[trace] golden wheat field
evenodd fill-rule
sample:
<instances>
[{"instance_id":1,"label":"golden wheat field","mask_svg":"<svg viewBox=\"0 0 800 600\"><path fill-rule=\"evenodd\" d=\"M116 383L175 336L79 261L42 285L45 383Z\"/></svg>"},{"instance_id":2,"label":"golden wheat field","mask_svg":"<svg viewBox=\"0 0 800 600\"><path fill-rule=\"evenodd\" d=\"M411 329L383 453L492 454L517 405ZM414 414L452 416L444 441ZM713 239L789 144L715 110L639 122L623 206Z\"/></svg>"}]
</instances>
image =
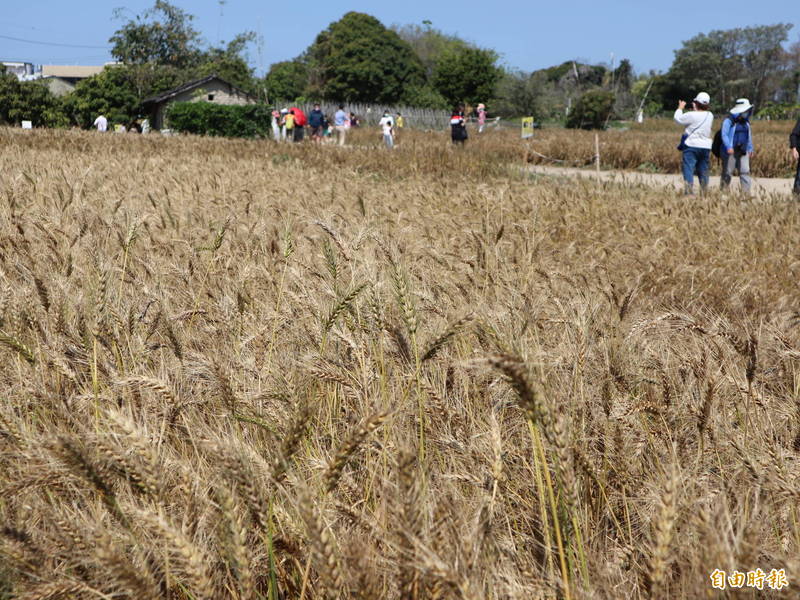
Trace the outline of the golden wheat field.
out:
<instances>
[{"instance_id":1,"label":"golden wheat field","mask_svg":"<svg viewBox=\"0 0 800 600\"><path fill-rule=\"evenodd\" d=\"M630 124L627 129L612 129L599 133L601 167L605 168L660 173L680 173L681 163L681 154L676 147L683 129L672 121L664 119L653 119L641 124ZM755 152L750 166L753 177L786 178L794 175L796 164L789 152L789 135L795 123L786 121L754 121L752 127ZM529 149L551 158L566 162L570 167L591 164L595 153L595 132L544 128L537 132L533 140L529 145ZM550 162L531 152L528 157L529 162L546 165ZM720 174L719 162L712 157L712 174ZM722 123L718 115L711 130L715 133Z\"/></svg>"},{"instance_id":2,"label":"golden wheat field","mask_svg":"<svg viewBox=\"0 0 800 600\"><path fill-rule=\"evenodd\" d=\"M443 135L406 134L393 154L381 149L372 131L353 136L359 147L346 149L215 139L5 130L0 137L0 599L453 599L476 600L797 597L800 586L800 262L797 251L800 205L785 198L746 202L714 194L691 200L662 190L522 175L520 143L481 141L454 152Z\"/></svg>"}]
</instances>

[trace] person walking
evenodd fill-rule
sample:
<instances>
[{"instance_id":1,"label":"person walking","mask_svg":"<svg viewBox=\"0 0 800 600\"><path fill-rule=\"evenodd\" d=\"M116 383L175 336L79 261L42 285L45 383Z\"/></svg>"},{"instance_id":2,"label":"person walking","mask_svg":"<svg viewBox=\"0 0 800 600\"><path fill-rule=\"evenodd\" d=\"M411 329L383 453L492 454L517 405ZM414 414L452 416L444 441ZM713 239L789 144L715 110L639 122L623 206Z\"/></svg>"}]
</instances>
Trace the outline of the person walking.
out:
<instances>
[{"instance_id":1,"label":"person walking","mask_svg":"<svg viewBox=\"0 0 800 600\"><path fill-rule=\"evenodd\" d=\"M745 194L749 194L751 189L750 162L754 149L751 128L749 120L753 110L753 105L745 98L736 99L736 103L724 120L721 129L721 137L720 158L722 163L721 184L721 190L727 190L731 182L734 169L739 171L741 189Z\"/></svg>"},{"instance_id":2,"label":"person walking","mask_svg":"<svg viewBox=\"0 0 800 600\"><path fill-rule=\"evenodd\" d=\"M388 111L385 111L379 123L382 130L384 142L386 146L390 151L394 146L394 122Z\"/></svg>"},{"instance_id":3,"label":"person walking","mask_svg":"<svg viewBox=\"0 0 800 600\"><path fill-rule=\"evenodd\" d=\"M321 110L319 104L314 104L313 110L309 113L308 122L311 132L312 142L320 143L323 135L323 127L325 119L324 113Z\"/></svg>"},{"instance_id":4,"label":"person walking","mask_svg":"<svg viewBox=\"0 0 800 600\"><path fill-rule=\"evenodd\" d=\"M279 142L281 137L279 121L280 123L281 115L277 110L273 110L271 114L271 127L274 141Z\"/></svg>"},{"instance_id":5,"label":"person walking","mask_svg":"<svg viewBox=\"0 0 800 600\"><path fill-rule=\"evenodd\" d=\"M287 110L283 118L283 122L284 140L289 141L294 141L295 135L294 128L295 130L295 114L291 111Z\"/></svg>"},{"instance_id":6,"label":"person walking","mask_svg":"<svg viewBox=\"0 0 800 600\"><path fill-rule=\"evenodd\" d=\"M710 97L706 92L699 92L692 102L694 110L684 113L684 109L687 103L683 100L679 100L678 107L674 114L674 120L679 124L685 127L678 149L682 152L682 171L685 182L685 193L689 196L694 196L693 185L694 175L697 174L702 192L706 190L708 184L710 156L712 144L711 130L713 122L713 114L709 111Z\"/></svg>"},{"instance_id":7,"label":"person walking","mask_svg":"<svg viewBox=\"0 0 800 600\"><path fill-rule=\"evenodd\" d=\"M290 132L287 126L287 116L289 116L289 112L287 108L283 108L280 112L280 119L279 123L281 128L281 140L285 142ZM293 115L291 115L291 123L293 128Z\"/></svg>"},{"instance_id":8,"label":"person walking","mask_svg":"<svg viewBox=\"0 0 800 600\"><path fill-rule=\"evenodd\" d=\"M344 147L347 133L347 114L344 110L344 105L339 105L338 109L334 115L334 128L336 132L338 145Z\"/></svg>"},{"instance_id":9,"label":"person walking","mask_svg":"<svg viewBox=\"0 0 800 600\"><path fill-rule=\"evenodd\" d=\"M464 116L464 112L463 107L460 106L453 109L450 121L451 131L451 137L453 144L463 146L468 138L466 127L466 122Z\"/></svg>"},{"instance_id":10,"label":"person walking","mask_svg":"<svg viewBox=\"0 0 800 600\"><path fill-rule=\"evenodd\" d=\"M293 107L288 110L294 117L293 124L294 122L293 141L298 143L303 142L305 133L305 127L307 124L307 119L305 113L299 108Z\"/></svg>"},{"instance_id":11,"label":"person walking","mask_svg":"<svg viewBox=\"0 0 800 600\"><path fill-rule=\"evenodd\" d=\"M485 127L486 117L486 112L484 103L479 103L477 107L478 123L478 132L479 134L483 132Z\"/></svg>"},{"instance_id":12,"label":"person walking","mask_svg":"<svg viewBox=\"0 0 800 600\"><path fill-rule=\"evenodd\" d=\"M401 131L404 126L404 118L400 112L397 112L394 119L394 141L397 142L399 141Z\"/></svg>"},{"instance_id":13,"label":"person walking","mask_svg":"<svg viewBox=\"0 0 800 600\"><path fill-rule=\"evenodd\" d=\"M95 119L93 124L96 128L98 132L106 132L108 128L108 121L106 117L102 114Z\"/></svg>"},{"instance_id":14,"label":"person walking","mask_svg":"<svg viewBox=\"0 0 800 600\"><path fill-rule=\"evenodd\" d=\"M790 135L790 149L794 158L797 162L797 168L793 188L793 193L800 201L800 118L799 118Z\"/></svg>"}]
</instances>

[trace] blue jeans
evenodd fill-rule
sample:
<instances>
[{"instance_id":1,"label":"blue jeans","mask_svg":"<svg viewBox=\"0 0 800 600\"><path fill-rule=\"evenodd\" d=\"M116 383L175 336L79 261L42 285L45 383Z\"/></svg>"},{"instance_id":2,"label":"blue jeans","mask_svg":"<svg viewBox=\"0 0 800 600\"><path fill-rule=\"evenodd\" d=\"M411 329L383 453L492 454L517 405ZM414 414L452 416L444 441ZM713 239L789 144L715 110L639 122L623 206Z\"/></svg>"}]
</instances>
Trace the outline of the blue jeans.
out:
<instances>
[{"instance_id":1,"label":"blue jeans","mask_svg":"<svg viewBox=\"0 0 800 600\"><path fill-rule=\"evenodd\" d=\"M392 150L394 146L394 142L392 134L384 134L384 142L387 148Z\"/></svg>"},{"instance_id":2,"label":"blue jeans","mask_svg":"<svg viewBox=\"0 0 800 600\"><path fill-rule=\"evenodd\" d=\"M709 178L710 149L692 147L688 147L683 151L682 160L682 170L684 179L686 183L686 193L692 193L693 189L693 180L696 172L700 183L701 190L705 190L708 184Z\"/></svg>"}]
</instances>

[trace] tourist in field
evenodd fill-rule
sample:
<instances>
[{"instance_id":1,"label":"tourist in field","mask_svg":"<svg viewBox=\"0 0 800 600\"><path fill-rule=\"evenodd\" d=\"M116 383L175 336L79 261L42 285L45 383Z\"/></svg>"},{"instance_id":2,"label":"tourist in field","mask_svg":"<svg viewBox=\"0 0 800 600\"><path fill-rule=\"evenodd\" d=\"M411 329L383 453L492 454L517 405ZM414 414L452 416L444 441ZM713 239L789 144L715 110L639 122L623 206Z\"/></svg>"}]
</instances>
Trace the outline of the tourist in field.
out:
<instances>
[{"instance_id":1,"label":"tourist in field","mask_svg":"<svg viewBox=\"0 0 800 600\"><path fill-rule=\"evenodd\" d=\"M484 103L479 103L477 107L478 132L478 133L482 133L484 131L486 119L486 112Z\"/></svg>"},{"instance_id":2,"label":"tourist in field","mask_svg":"<svg viewBox=\"0 0 800 600\"><path fill-rule=\"evenodd\" d=\"M387 148L391 150L394 146L394 123L392 118L388 111L385 111L379 123L383 134L383 139Z\"/></svg>"},{"instance_id":3,"label":"tourist in field","mask_svg":"<svg viewBox=\"0 0 800 600\"><path fill-rule=\"evenodd\" d=\"M355 128L359 127L361 123L360 124L360 119L355 113L351 112L350 112L348 120L348 127Z\"/></svg>"},{"instance_id":4,"label":"tourist in field","mask_svg":"<svg viewBox=\"0 0 800 600\"><path fill-rule=\"evenodd\" d=\"M286 141L293 132L292 132L294 125L294 115L289 113L288 109L285 108L281 110L281 118L280 122L281 128L281 136L283 141Z\"/></svg>"},{"instance_id":5,"label":"tourist in field","mask_svg":"<svg viewBox=\"0 0 800 600\"><path fill-rule=\"evenodd\" d=\"M98 132L106 132L108 128L108 121L106 117L102 114L95 119L93 124L96 128Z\"/></svg>"},{"instance_id":6,"label":"tourist in field","mask_svg":"<svg viewBox=\"0 0 800 600\"><path fill-rule=\"evenodd\" d=\"M323 127L325 118L319 104L314 104L313 110L309 113L308 120L312 140L317 143L321 141L323 134Z\"/></svg>"},{"instance_id":7,"label":"tourist in field","mask_svg":"<svg viewBox=\"0 0 800 600\"><path fill-rule=\"evenodd\" d=\"M400 112L397 112L394 118L394 132L393 134L395 144L399 141L400 133L404 126L404 118Z\"/></svg>"},{"instance_id":8,"label":"tourist in field","mask_svg":"<svg viewBox=\"0 0 800 600\"><path fill-rule=\"evenodd\" d=\"M451 137L453 144L463 146L468 138L466 127L466 121L464 117L464 110L462 106L460 106L453 109L450 121L451 133Z\"/></svg>"},{"instance_id":9,"label":"tourist in field","mask_svg":"<svg viewBox=\"0 0 800 600\"><path fill-rule=\"evenodd\" d=\"M694 175L697 174L702 192L706 190L708 184L710 156L712 144L711 130L713 122L713 114L709 111L710 97L706 92L700 92L692 102L694 110L684 113L684 109L687 103L683 100L679 100L678 107L674 114L674 120L685 127L678 149L682 151L682 170L685 183L685 191L687 195L694 195L693 188Z\"/></svg>"},{"instance_id":10,"label":"tourist in field","mask_svg":"<svg viewBox=\"0 0 800 600\"><path fill-rule=\"evenodd\" d=\"M334 126L337 136L338 144L344 147L348 128L347 121L347 114L344 109L344 105L339 105L338 109L334 115Z\"/></svg>"},{"instance_id":11,"label":"tourist in field","mask_svg":"<svg viewBox=\"0 0 800 600\"><path fill-rule=\"evenodd\" d=\"M274 142L279 142L281 138L280 123L281 118L281 114L277 110L273 110L271 114L271 125L273 136Z\"/></svg>"},{"instance_id":12,"label":"tourist in field","mask_svg":"<svg viewBox=\"0 0 800 600\"><path fill-rule=\"evenodd\" d=\"M722 162L721 187L724 191L730 185L734 169L739 171L741 190L749 195L751 189L750 166L750 159L754 151L751 128L749 120L753 110L752 104L745 98L737 99L735 105L724 120L721 129L721 141L720 158Z\"/></svg>"},{"instance_id":13,"label":"tourist in field","mask_svg":"<svg viewBox=\"0 0 800 600\"><path fill-rule=\"evenodd\" d=\"M293 107L288 110L294 117L293 141L298 143L304 141L305 127L307 124L307 119L305 113L299 108Z\"/></svg>"},{"instance_id":14,"label":"tourist in field","mask_svg":"<svg viewBox=\"0 0 800 600\"><path fill-rule=\"evenodd\" d=\"M800 120L799 118L790 136L790 148L793 156L797 163L797 169L793 188L793 192L800 200Z\"/></svg>"}]
</instances>

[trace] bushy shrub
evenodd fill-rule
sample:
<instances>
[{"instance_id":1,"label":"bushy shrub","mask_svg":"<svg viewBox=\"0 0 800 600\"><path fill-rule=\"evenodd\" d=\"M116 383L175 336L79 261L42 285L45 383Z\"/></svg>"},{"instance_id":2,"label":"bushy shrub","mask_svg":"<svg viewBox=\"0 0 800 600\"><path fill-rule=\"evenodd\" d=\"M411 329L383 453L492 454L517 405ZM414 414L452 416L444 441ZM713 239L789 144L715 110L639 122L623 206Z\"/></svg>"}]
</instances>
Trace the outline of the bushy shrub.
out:
<instances>
[{"instance_id":1,"label":"bushy shrub","mask_svg":"<svg viewBox=\"0 0 800 600\"><path fill-rule=\"evenodd\" d=\"M584 129L604 129L613 110L614 104L616 99L614 93L604 90L596 89L588 91L581 96L575 107L569 115L567 120L566 127L575 129L579 128Z\"/></svg>"},{"instance_id":2,"label":"bushy shrub","mask_svg":"<svg viewBox=\"0 0 800 600\"><path fill-rule=\"evenodd\" d=\"M777 120L784 119L793 119L800 118L800 104L794 104L786 103L782 104L769 102L757 112L757 117L761 119Z\"/></svg>"},{"instance_id":3,"label":"bushy shrub","mask_svg":"<svg viewBox=\"0 0 800 600\"><path fill-rule=\"evenodd\" d=\"M266 135L271 127L271 110L265 105L223 105L204 102L177 102L170 105L167 111L167 126L177 132L216 136L250 138Z\"/></svg>"},{"instance_id":4,"label":"bushy shrub","mask_svg":"<svg viewBox=\"0 0 800 600\"><path fill-rule=\"evenodd\" d=\"M51 93L41 81L19 82L14 75L0 72L0 123L19 125L22 120L30 120L35 127L68 127L68 119L64 111L62 101Z\"/></svg>"}]
</instances>

